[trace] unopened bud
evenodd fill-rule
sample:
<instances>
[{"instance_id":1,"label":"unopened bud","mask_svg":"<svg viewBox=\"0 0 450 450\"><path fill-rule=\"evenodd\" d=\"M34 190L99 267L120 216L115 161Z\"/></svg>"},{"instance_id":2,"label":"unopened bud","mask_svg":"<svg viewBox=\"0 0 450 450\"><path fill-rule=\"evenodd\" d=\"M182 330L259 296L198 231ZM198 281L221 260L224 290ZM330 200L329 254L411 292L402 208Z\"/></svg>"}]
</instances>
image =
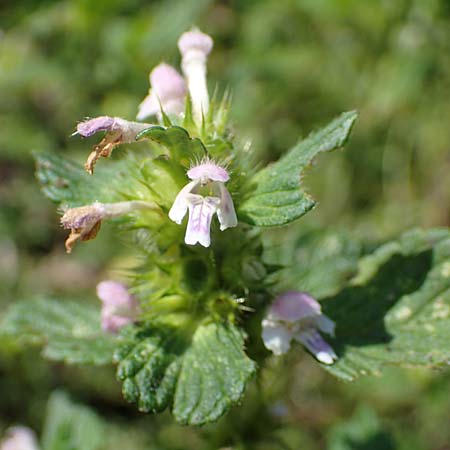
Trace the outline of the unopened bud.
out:
<instances>
[{"instance_id":1,"label":"unopened bud","mask_svg":"<svg viewBox=\"0 0 450 450\"><path fill-rule=\"evenodd\" d=\"M129 292L126 286L119 282L111 280L107 280L100 282L97 286L97 295L102 302L101 315L101 324L103 330L112 333L117 333L123 327L134 322L138 312L138 303L134 297Z\"/></svg>"},{"instance_id":2,"label":"unopened bud","mask_svg":"<svg viewBox=\"0 0 450 450\"><path fill-rule=\"evenodd\" d=\"M180 115L184 110L184 104L187 90L184 78L179 74L177 70L168 64L162 63L155 67L152 71L149 76L151 87L149 93L139 106L139 111L137 115L137 120L142 120L151 115L161 115L161 108L167 115Z\"/></svg>"},{"instance_id":3,"label":"unopened bud","mask_svg":"<svg viewBox=\"0 0 450 450\"><path fill-rule=\"evenodd\" d=\"M213 46L213 41L210 36L201 32L200 30L195 29L188 32L183 33L178 41L178 47L182 56L182 61L181 65L188 82L188 86L193 108L194 117L197 123L200 124L204 115L208 112L209 106L209 97L207 88L206 77L207 70L206 67L207 57L211 51Z\"/></svg>"}]
</instances>

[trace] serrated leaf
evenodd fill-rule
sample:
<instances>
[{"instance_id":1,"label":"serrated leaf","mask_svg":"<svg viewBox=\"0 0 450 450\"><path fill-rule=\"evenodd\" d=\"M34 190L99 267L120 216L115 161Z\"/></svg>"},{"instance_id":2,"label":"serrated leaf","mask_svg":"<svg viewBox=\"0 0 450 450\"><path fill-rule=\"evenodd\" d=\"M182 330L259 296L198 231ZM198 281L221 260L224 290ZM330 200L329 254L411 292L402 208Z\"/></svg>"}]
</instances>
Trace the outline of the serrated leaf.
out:
<instances>
[{"instance_id":1,"label":"serrated leaf","mask_svg":"<svg viewBox=\"0 0 450 450\"><path fill-rule=\"evenodd\" d=\"M123 342L115 356L118 366L118 377L123 383L123 392L126 399L133 402L137 402L140 410L156 412L171 406L174 417L177 421L184 424L198 425L214 421L220 417L241 399L248 381L255 371L255 364L244 354L244 336L235 326L215 323L210 323L198 326L190 341L170 328L150 327L143 329L128 329L124 331Z\"/></svg>"},{"instance_id":2,"label":"serrated leaf","mask_svg":"<svg viewBox=\"0 0 450 450\"><path fill-rule=\"evenodd\" d=\"M126 164L121 161L107 167L103 166L98 167L94 176L87 174L83 167L79 164L65 157L54 154L37 152L34 154L36 162L36 176L45 195L54 202L60 204L65 207L75 207L90 204L96 201L107 202L117 201L121 200L115 188L119 186L123 175L127 169Z\"/></svg>"},{"instance_id":3,"label":"serrated leaf","mask_svg":"<svg viewBox=\"0 0 450 450\"><path fill-rule=\"evenodd\" d=\"M14 336L18 342L27 344L32 343L43 346L43 356L49 359L75 364L90 364L99 365L111 363L113 351L115 347L115 339L101 330L99 310L93 306L70 301L61 301L44 298L39 298L33 300L17 301L9 307L0 324L0 334Z\"/></svg>"},{"instance_id":4,"label":"serrated leaf","mask_svg":"<svg viewBox=\"0 0 450 450\"><path fill-rule=\"evenodd\" d=\"M200 160L206 156L206 150L200 139L196 138L191 138L188 132L184 128L177 126L173 126L165 128L160 126L152 126L139 133L136 137L137 140L141 139L145 137L165 147L169 151L171 156L178 162L185 166L189 166L190 163L195 160Z\"/></svg>"},{"instance_id":5,"label":"serrated leaf","mask_svg":"<svg viewBox=\"0 0 450 450\"><path fill-rule=\"evenodd\" d=\"M301 178L305 169L319 153L331 151L343 146L349 135L357 116L356 111L350 111L342 114L323 129L310 134L305 140L301 141L279 160L258 172L253 181L255 188L243 202L240 206L239 211L240 218L253 225L264 227L285 225L297 219L313 208L315 204L314 200L305 192L301 185Z\"/></svg>"},{"instance_id":6,"label":"serrated leaf","mask_svg":"<svg viewBox=\"0 0 450 450\"><path fill-rule=\"evenodd\" d=\"M450 233L446 230L416 230L407 233L397 240L386 244L361 260L359 272L350 285L336 295L323 300L322 304L325 312L337 323L336 339L332 344L339 357L338 362L326 368L333 374L343 379L352 380L363 374L377 374L386 365L441 367L450 363Z\"/></svg>"},{"instance_id":7,"label":"serrated leaf","mask_svg":"<svg viewBox=\"0 0 450 450\"><path fill-rule=\"evenodd\" d=\"M59 391L55 391L51 396L48 402L42 441L44 450L96 450L103 448L104 440L103 436L104 430L103 424L95 413L85 406L75 404L70 401L67 395Z\"/></svg>"}]
</instances>

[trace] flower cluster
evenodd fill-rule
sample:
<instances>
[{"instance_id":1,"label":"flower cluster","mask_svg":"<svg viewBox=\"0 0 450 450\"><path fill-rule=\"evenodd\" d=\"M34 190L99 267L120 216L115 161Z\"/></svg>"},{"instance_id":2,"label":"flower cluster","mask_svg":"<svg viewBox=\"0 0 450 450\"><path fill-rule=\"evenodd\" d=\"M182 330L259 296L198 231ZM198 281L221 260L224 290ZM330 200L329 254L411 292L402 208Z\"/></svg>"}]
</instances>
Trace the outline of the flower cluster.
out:
<instances>
[{"instance_id":1,"label":"flower cluster","mask_svg":"<svg viewBox=\"0 0 450 450\"><path fill-rule=\"evenodd\" d=\"M322 363L331 364L337 359L337 355L327 342L320 335L319 331L334 336L335 323L322 313L320 304L310 295L305 292L292 291L282 294L275 299L262 323L262 336L265 346L276 355L285 354L289 349L293 339L301 343Z\"/></svg>"},{"instance_id":2,"label":"flower cluster","mask_svg":"<svg viewBox=\"0 0 450 450\"><path fill-rule=\"evenodd\" d=\"M71 232L66 241L66 249L69 253L77 241L88 241L95 237L103 221L130 214L139 215L133 226L147 230L157 255L151 258L151 269L139 278L145 288L138 286L134 292L149 293L151 300L161 295L167 308L168 299L175 299L183 314L188 307L200 312L215 313L220 309L234 319L236 299L251 290L245 268L251 266L257 274L257 288L264 292L264 279L266 268L261 258L262 246L258 235L254 240L245 227L235 236L246 236L252 243L247 252L246 242L234 242L230 246L218 244L213 247L213 252L188 250L184 245L210 247L213 219L217 216L220 232L238 226L238 220L232 196L236 192L245 200L247 185L239 186L239 179L234 179L229 192L226 186L230 181L232 173L239 171L240 157L236 156L224 126L227 109L227 105L220 109L214 100L210 105L206 76L207 59L214 45L211 37L195 29L181 35L178 45L182 58L181 64L182 74L166 63L161 63L150 72L150 90L138 108L137 121L129 121L118 117L102 116L78 123L76 134L89 137L99 132L105 132L103 139L93 149L84 167L92 175L97 161L102 157L108 157L118 144L135 143L136 139L147 138L161 145L161 149L147 156L136 165L136 183L123 187L123 192L116 192L124 201L113 203L103 203L96 201L91 204L64 210L60 224ZM306 292L288 292L275 299L262 322L262 338L266 347L276 355L287 353L293 340L300 342L323 364L332 364L338 357L320 333L334 334L335 323L322 313L320 304ZM107 280L97 285L97 294L102 303L101 312L101 328L107 333L118 333L121 328L138 320L145 322L137 301L124 284ZM156 318L161 311L150 302L142 305ZM199 273L199 295L189 284L189 277L194 278ZM169 221L181 225L187 214L187 221L183 244L182 232ZM157 125L141 122L152 116ZM174 280L166 282L172 275L171 269L176 265ZM189 303L184 290L189 288ZM207 307L201 304L206 298L209 303ZM208 273L217 270L218 275Z\"/></svg>"},{"instance_id":3,"label":"flower cluster","mask_svg":"<svg viewBox=\"0 0 450 450\"><path fill-rule=\"evenodd\" d=\"M182 116L185 110L186 95L189 91L194 119L200 127L209 108L209 98L206 80L206 68L207 58L213 47L213 42L210 36L195 29L181 35L177 44L183 59L181 65L185 78L172 66L162 63L152 70L149 77L151 86L149 93L139 106L137 119L142 120L153 115L162 123L162 113L172 116ZM208 247L210 243L210 228L213 215L217 214L221 230L237 226L237 219L232 198L225 186L230 177L226 169L207 158L187 171L187 177L191 180L178 194L169 213L169 218L179 225L189 209L189 217L184 242L189 245L199 244ZM92 239L96 236L102 221L147 208L158 210L158 206L150 202L131 201L112 204L96 203L66 210L61 220L62 226L71 231L66 243L66 249L69 254L75 243ZM78 123L76 134L89 137L100 131L106 132L105 136L93 149L86 162L85 167L88 173L92 174L96 163L100 157L108 157L117 145L125 143L133 143L141 132L153 126L149 123L128 121L118 117L102 116Z\"/></svg>"}]
</instances>

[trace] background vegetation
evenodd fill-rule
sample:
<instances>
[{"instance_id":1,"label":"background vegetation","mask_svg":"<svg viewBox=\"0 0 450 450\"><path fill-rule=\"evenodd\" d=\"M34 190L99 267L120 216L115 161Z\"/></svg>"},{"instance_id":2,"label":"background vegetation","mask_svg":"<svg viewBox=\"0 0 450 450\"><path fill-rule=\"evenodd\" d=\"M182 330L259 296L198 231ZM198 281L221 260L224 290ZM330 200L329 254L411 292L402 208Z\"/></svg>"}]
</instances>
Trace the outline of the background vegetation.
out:
<instances>
[{"instance_id":1,"label":"background vegetation","mask_svg":"<svg viewBox=\"0 0 450 450\"><path fill-rule=\"evenodd\" d=\"M210 89L229 87L233 93L232 121L244 147L249 140L265 160L272 160L315 127L324 124L343 110L358 109L361 115L346 150L322 159L308 172L308 186L320 203L318 210L298 222L297 231L320 227L334 231L350 227L352 245L358 245L359 239L380 242L411 226L449 226L450 217L450 164L448 118L450 114L450 6L446 0L411 1L307 0L214 1L206 0L159 1L77 0L4 0L0 7L0 312L12 301L40 294L95 302L94 289L98 280L117 275L133 262L126 247L119 246L106 227L96 240L80 247L69 257L64 254L64 233L59 229L57 212L40 192L35 178L31 150L51 150L83 162L92 142L70 137L79 119L104 114L133 118L148 88L147 72L162 59L177 65L176 38L194 23L214 37L216 45L209 64ZM380 378L370 377L349 384L339 383L298 348L283 360L273 359L246 396L245 403L217 424L199 429L175 426L168 414L157 418L138 414L123 401L112 371L62 366L43 362L37 349L23 353L10 342L0 343L0 431L14 423L26 424L41 434L61 408L70 409L68 417L97 414L91 435L103 429L105 449L263 449L450 449L450 373L389 369ZM68 406L68 397L53 391L63 388L75 403L88 405L92 412Z\"/></svg>"}]
</instances>

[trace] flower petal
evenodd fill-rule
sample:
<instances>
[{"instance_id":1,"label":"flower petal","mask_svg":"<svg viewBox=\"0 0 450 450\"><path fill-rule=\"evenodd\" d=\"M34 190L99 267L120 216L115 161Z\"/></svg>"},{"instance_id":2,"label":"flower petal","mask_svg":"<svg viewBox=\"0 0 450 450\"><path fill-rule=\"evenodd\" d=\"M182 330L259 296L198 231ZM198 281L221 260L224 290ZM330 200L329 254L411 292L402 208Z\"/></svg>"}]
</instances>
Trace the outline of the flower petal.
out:
<instances>
[{"instance_id":1,"label":"flower petal","mask_svg":"<svg viewBox=\"0 0 450 450\"><path fill-rule=\"evenodd\" d=\"M39 450L39 448L36 437L35 433L30 428L23 426L15 426L10 428L6 432L6 436L0 443L0 450Z\"/></svg>"},{"instance_id":2,"label":"flower petal","mask_svg":"<svg viewBox=\"0 0 450 450\"><path fill-rule=\"evenodd\" d=\"M309 329L296 334L294 338L301 343L314 355L316 359L325 364L332 364L337 359L337 355L331 347L322 337L317 330L313 329Z\"/></svg>"},{"instance_id":3,"label":"flower petal","mask_svg":"<svg viewBox=\"0 0 450 450\"><path fill-rule=\"evenodd\" d=\"M184 104L187 92L186 82L183 77L179 74L177 70L168 64L162 63L155 67L150 74L150 78L151 90L145 99L141 102L137 116L137 120L142 120L149 116L161 114L161 107L166 114L173 115L180 115L184 110Z\"/></svg>"},{"instance_id":4,"label":"flower petal","mask_svg":"<svg viewBox=\"0 0 450 450\"><path fill-rule=\"evenodd\" d=\"M220 199L215 197L204 197L200 195L192 194L188 194L187 198L189 209L189 219L186 231L185 239L185 243L189 245L194 245L198 243L205 247L210 247L210 227L213 215L217 210L220 203Z\"/></svg>"},{"instance_id":5,"label":"flower petal","mask_svg":"<svg viewBox=\"0 0 450 450\"><path fill-rule=\"evenodd\" d=\"M187 175L191 180L202 180L202 185L209 181L227 182L230 178L228 173L226 169L216 164L210 160L206 160L192 167L188 170Z\"/></svg>"},{"instance_id":6,"label":"flower petal","mask_svg":"<svg viewBox=\"0 0 450 450\"><path fill-rule=\"evenodd\" d=\"M269 350L276 355L280 355L286 353L290 348L290 343L292 338L292 334L286 327L281 324L276 323L272 321L266 319L262 321L262 337L265 347Z\"/></svg>"},{"instance_id":7,"label":"flower petal","mask_svg":"<svg viewBox=\"0 0 450 450\"><path fill-rule=\"evenodd\" d=\"M296 322L303 319L316 317L321 315L321 306L311 295L305 292L297 291L289 291L278 296L274 301L268 313L281 320L288 322Z\"/></svg>"},{"instance_id":8,"label":"flower petal","mask_svg":"<svg viewBox=\"0 0 450 450\"><path fill-rule=\"evenodd\" d=\"M84 137L88 137L100 131L111 131L115 122L115 118L108 116L100 116L95 118L91 119L78 123L77 128L77 133Z\"/></svg>"},{"instance_id":9,"label":"flower petal","mask_svg":"<svg viewBox=\"0 0 450 450\"><path fill-rule=\"evenodd\" d=\"M221 201L220 206L217 212L218 219L220 223L220 230L222 231L228 228L236 227L238 223L233 201L231 196L226 188L222 183L218 183L220 191L220 195Z\"/></svg>"},{"instance_id":10,"label":"flower petal","mask_svg":"<svg viewBox=\"0 0 450 450\"><path fill-rule=\"evenodd\" d=\"M169 212L169 218L177 224L181 224L182 221L188 209L187 195L190 194L199 183L199 180L194 180L182 188L178 194Z\"/></svg>"},{"instance_id":11,"label":"flower petal","mask_svg":"<svg viewBox=\"0 0 450 450\"><path fill-rule=\"evenodd\" d=\"M321 331L332 336L336 335L335 334L335 329L336 325L334 321L333 321L327 316L323 314L316 318L315 323L316 327Z\"/></svg>"},{"instance_id":12,"label":"flower petal","mask_svg":"<svg viewBox=\"0 0 450 450\"><path fill-rule=\"evenodd\" d=\"M144 99L140 104L138 108L138 113L136 117L138 120L142 120L148 117L156 114L160 112L161 108L160 103L152 90Z\"/></svg>"}]
</instances>

